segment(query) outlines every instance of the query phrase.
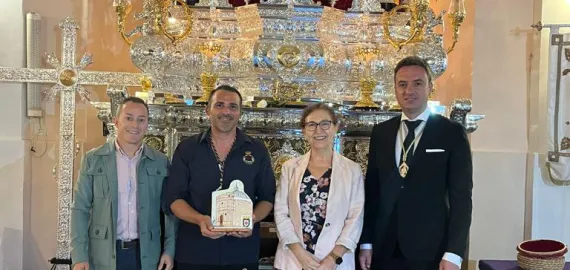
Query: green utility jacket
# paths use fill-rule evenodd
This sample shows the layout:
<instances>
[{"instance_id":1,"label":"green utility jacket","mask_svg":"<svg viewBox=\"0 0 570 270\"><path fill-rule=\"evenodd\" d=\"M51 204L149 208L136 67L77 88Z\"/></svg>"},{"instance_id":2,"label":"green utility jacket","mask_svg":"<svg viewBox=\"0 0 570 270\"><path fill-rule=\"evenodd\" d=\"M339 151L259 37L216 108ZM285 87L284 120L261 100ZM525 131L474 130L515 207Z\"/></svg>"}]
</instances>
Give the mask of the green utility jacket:
<instances>
[{"instance_id":1,"label":"green utility jacket","mask_svg":"<svg viewBox=\"0 0 570 270\"><path fill-rule=\"evenodd\" d=\"M91 270L95 269L116 270L116 258L118 187L116 155L116 148L113 140L86 153L82 160L78 180L75 186L73 202L71 210L71 258L74 265L81 262L89 262ZM143 270L156 270L162 253L174 258L177 221L174 216L165 216L165 236L164 251L161 250L161 233L160 216L162 203L161 196L163 183L166 179L168 168L168 160L166 156L145 144L137 169L138 223L141 263Z\"/></svg>"}]
</instances>

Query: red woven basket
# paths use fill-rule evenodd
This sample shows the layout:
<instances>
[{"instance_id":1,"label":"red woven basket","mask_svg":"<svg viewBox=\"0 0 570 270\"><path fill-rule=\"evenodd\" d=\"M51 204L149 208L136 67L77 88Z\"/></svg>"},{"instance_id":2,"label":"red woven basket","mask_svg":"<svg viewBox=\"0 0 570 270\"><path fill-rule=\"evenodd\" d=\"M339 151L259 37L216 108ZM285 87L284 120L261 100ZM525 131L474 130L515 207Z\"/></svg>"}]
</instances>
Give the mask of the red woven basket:
<instances>
[{"instance_id":1,"label":"red woven basket","mask_svg":"<svg viewBox=\"0 0 570 270\"><path fill-rule=\"evenodd\" d=\"M564 256L568 250L565 244L555 240L541 239L537 240L530 240L520 243L517 247L518 254L517 259L519 266L524 269L531 270L561 270L564 268L565 260Z\"/></svg>"}]
</instances>

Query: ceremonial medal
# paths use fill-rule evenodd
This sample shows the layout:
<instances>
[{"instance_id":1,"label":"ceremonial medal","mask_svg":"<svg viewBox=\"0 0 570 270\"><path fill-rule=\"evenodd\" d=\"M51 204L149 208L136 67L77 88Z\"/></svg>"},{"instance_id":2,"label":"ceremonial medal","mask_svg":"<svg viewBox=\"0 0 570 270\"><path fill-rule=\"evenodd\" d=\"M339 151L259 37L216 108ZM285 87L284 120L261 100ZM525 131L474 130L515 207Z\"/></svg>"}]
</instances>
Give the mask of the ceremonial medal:
<instances>
[{"instance_id":1,"label":"ceremonial medal","mask_svg":"<svg viewBox=\"0 0 570 270\"><path fill-rule=\"evenodd\" d=\"M403 162L399 167L399 172L402 178L405 178L408 172L409 167L408 166L406 163L407 162Z\"/></svg>"},{"instance_id":2,"label":"ceremonial medal","mask_svg":"<svg viewBox=\"0 0 570 270\"><path fill-rule=\"evenodd\" d=\"M410 150L414 148L414 144L418 138L419 136L414 138L414 139L410 144L406 150L406 148L403 142L404 141L401 141L401 145L403 153L402 157L401 164L398 168L399 169L399 173L402 178L406 178L407 175L409 170L409 167L407 163L407 157Z\"/></svg>"}]
</instances>

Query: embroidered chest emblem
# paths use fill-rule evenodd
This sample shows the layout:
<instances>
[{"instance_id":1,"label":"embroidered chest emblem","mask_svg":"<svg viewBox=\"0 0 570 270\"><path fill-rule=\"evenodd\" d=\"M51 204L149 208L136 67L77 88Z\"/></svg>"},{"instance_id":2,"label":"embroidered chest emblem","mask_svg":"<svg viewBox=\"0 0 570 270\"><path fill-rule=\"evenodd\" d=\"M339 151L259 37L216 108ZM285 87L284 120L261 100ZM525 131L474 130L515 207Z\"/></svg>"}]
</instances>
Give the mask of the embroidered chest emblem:
<instances>
[{"instance_id":1,"label":"embroidered chest emblem","mask_svg":"<svg viewBox=\"0 0 570 270\"><path fill-rule=\"evenodd\" d=\"M251 151L246 151L243 158L244 163L249 164L247 165L251 165L255 162L255 158L252 156Z\"/></svg>"}]
</instances>

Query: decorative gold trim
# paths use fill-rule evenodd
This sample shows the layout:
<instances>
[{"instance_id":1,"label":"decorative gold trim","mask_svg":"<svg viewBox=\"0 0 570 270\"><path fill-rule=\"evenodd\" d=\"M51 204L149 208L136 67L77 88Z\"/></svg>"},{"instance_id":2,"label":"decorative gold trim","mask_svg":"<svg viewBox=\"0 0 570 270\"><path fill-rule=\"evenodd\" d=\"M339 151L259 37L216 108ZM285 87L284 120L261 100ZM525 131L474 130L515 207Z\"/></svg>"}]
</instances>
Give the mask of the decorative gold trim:
<instances>
[{"instance_id":1,"label":"decorative gold trim","mask_svg":"<svg viewBox=\"0 0 570 270\"><path fill-rule=\"evenodd\" d=\"M411 6L407 5L400 5L395 8L393 8L390 12L385 15L383 22L383 33L386 38L391 45L398 50L403 49L401 48L414 40L419 33L417 25L417 21L413 19L413 11L411 11ZM410 31L411 35L407 39L399 41L395 40L392 36L390 30L390 26L391 18L396 15L398 11L404 9L408 9L412 15L412 19L410 21Z\"/></svg>"},{"instance_id":2,"label":"decorative gold trim","mask_svg":"<svg viewBox=\"0 0 570 270\"><path fill-rule=\"evenodd\" d=\"M360 97L359 101L355 104L354 108L379 108L380 106L373 101L372 96L373 93L377 83L373 78L363 78L360 82L361 87L360 88Z\"/></svg>"},{"instance_id":3,"label":"decorative gold trim","mask_svg":"<svg viewBox=\"0 0 570 270\"><path fill-rule=\"evenodd\" d=\"M162 152L164 149L164 145L163 140L159 137L155 135L150 135L152 136L147 136L144 138L144 142L149 146L155 149L155 150L160 151Z\"/></svg>"},{"instance_id":4,"label":"decorative gold trim","mask_svg":"<svg viewBox=\"0 0 570 270\"><path fill-rule=\"evenodd\" d=\"M195 101L199 104L204 104L208 102L209 97L215 86L217 79L217 78L214 74L206 72L205 72L200 75L200 80L203 93L201 97Z\"/></svg>"},{"instance_id":5,"label":"decorative gold trim","mask_svg":"<svg viewBox=\"0 0 570 270\"><path fill-rule=\"evenodd\" d=\"M415 0L409 5L400 5L394 8L384 17L383 24L383 31L384 35L389 42L394 47L399 50L404 46L410 43L421 42L424 40L424 27L426 23L426 14L430 8L429 4L429 0ZM390 25L391 19L401 10L408 10L411 16L410 21L410 35L407 39L398 41L393 38L390 31Z\"/></svg>"},{"instance_id":6,"label":"decorative gold trim","mask_svg":"<svg viewBox=\"0 0 570 270\"><path fill-rule=\"evenodd\" d=\"M454 11L450 13L449 12L448 16L451 22L452 27L453 31L452 41L453 41L452 45L446 50L447 55L448 54L453 51L459 38L459 30L461 26L464 21L466 15L465 12L458 11Z\"/></svg>"},{"instance_id":7,"label":"decorative gold trim","mask_svg":"<svg viewBox=\"0 0 570 270\"><path fill-rule=\"evenodd\" d=\"M300 53L301 53L300 49L296 46L292 45L284 45L279 48L277 52L277 58L279 63L283 66L287 68L292 68L294 67L300 62L301 58Z\"/></svg>"},{"instance_id":8,"label":"decorative gold trim","mask_svg":"<svg viewBox=\"0 0 570 270\"><path fill-rule=\"evenodd\" d=\"M122 38L129 46L133 43L129 38L126 33L125 26L126 18L130 13L132 10L132 5L130 1L131 0L116 0L113 2L113 6L117 15L117 19L118 29L117 29Z\"/></svg>"}]
</instances>

